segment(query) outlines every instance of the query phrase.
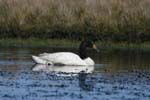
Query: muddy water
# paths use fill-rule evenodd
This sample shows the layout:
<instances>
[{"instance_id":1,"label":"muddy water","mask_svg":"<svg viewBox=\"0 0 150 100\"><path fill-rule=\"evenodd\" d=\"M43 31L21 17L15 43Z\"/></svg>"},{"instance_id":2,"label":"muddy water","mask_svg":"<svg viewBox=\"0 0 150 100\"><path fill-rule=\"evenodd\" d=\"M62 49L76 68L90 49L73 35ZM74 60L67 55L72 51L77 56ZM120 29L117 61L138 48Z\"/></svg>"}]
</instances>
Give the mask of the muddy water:
<instances>
[{"instance_id":1,"label":"muddy water","mask_svg":"<svg viewBox=\"0 0 150 100\"><path fill-rule=\"evenodd\" d=\"M8 48L1 48L0 51L0 100L76 100L80 99L89 100L149 100L150 98L150 51L132 50L124 50L112 49L114 50L106 49L100 49L100 52L98 53L95 51L89 50L88 55L95 61L96 65L88 67L89 66L73 66L75 67L67 66L53 66L35 65L31 58L31 55L36 55L43 52L52 52L67 51L77 53L78 50L74 48L31 48L15 48L12 47Z\"/></svg>"}]
</instances>

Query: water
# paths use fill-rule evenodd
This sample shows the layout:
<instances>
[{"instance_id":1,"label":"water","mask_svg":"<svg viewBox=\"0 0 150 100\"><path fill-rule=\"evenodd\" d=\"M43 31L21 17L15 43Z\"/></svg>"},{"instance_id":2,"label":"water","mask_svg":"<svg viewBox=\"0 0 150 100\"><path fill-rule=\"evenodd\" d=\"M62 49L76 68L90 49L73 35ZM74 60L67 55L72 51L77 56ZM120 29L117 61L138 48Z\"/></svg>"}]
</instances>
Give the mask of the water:
<instances>
[{"instance_id":1,"label":"water","mask_svg":"<svg viewBox=\"0 0 150 100\"><path fill-rule=\"evenodd\" d=\"M50 52L67 51L77 53L78 50L74 48L53 48L55 47L49 48L18 48L10 47L8 48L1 48L0 53L0 99L3 100L63 100L76 100L80 99L89 100L150 100L150 57L150 51L132 50L104 49L100 49L100 52L98 54L96 51L90 50L88 52L89 56L95 61L96 65L91 67L85 66L53 66L35 65L31 58L31 55L36 55L40 53L46 52Z\"/></svg>"}]
</instances>

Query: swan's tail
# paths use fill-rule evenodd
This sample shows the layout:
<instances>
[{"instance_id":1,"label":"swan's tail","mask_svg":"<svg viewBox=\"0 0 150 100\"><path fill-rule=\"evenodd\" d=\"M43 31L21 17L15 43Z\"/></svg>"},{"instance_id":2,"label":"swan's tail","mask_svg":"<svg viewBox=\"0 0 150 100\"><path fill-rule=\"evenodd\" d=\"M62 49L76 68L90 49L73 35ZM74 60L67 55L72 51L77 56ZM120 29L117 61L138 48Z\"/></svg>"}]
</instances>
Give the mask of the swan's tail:
<instances>
[{"instance_id":1,"label":"swan's tail","mask_svg":"<svg viewBox=\"0 0 150 100\"><path fill-rule=\"evenodd\" d=\"M46 61L37 56L33 56L32 54L32 59L33 59L35 63L40 64L46 64Z\"/></svg>"}]
</instances>

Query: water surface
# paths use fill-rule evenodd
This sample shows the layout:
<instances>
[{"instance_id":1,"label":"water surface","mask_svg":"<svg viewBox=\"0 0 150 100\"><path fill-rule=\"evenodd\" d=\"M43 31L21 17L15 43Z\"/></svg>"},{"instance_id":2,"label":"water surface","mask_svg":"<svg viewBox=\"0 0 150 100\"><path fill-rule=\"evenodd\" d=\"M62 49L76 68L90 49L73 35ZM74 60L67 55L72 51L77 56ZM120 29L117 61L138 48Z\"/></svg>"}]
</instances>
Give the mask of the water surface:
<instances>
[{"instance_id":1,"label":"water surface","mask_svg":"<svg viewBox=\"0 0 150 100\"><path fill-rule=\"evenodd\" d=\"M42 48L20 48L11 47L7 48L1 48L0 53L0 99L5 100L44 100L48 99L53 100L75 100L79 99L90 100L149 100L150 98L150 55L150 51L133 50L105 49L101 48L99 54L95 51L91 50L88 51L88 55L95 61L96 65L91 67L73 66L75 67L67 66L39 66L35 65L31 58L31 55L37 55L40 53L47 52L51 53L54 52L65 51L77 53L79 51L75 48L64 48L60 47Z\"/></svg>"}]
</instances>

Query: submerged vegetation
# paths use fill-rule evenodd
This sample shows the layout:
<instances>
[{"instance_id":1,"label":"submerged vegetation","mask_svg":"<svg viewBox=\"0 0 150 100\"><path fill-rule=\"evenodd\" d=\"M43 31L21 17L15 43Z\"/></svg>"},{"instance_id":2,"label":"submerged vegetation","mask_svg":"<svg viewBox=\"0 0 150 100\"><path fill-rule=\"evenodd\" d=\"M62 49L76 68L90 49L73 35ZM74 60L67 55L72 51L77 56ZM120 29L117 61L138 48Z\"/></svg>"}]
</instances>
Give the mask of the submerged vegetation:
<instances>
[{"instance_id":1,"label":"submerged vegetation","mask_svg":"<svg viewBox=\"0 0 150 100\"><path fill-rule=\"evenodd\" d=\"M0 0L0 38L31 38L35 37L40 38L59 38L72 39L79 40L91 34L95 34L101 41L105 41L122 42L122 41L131 42L142 43L140 42L150 41L150 0Z\"/></svg>"}]
</instances>

